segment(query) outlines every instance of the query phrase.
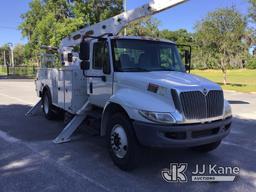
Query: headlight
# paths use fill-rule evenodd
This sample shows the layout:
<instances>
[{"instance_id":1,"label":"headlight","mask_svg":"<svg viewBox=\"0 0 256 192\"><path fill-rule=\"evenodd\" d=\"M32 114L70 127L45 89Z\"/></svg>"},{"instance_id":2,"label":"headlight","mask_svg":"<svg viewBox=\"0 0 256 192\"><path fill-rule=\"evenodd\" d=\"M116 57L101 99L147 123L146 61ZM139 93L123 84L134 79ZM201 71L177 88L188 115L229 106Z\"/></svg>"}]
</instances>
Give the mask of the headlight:
<instances>
[{"instance_id":1,"label":"headlight","mask_svg":"<svg viewBox=\"0 0 256 192\"><path fill-rule=\"evenodd\" d=\"M232 116L232 110L230 104L226 101L225 100L224 107L224 118L226 118Z\"/></svg>"},{"instance_id":2,"label":"headlight","mask_svg":"<svg viewBox=\"0 0 256 192\"><path fill-rule=\"evenodd\" d=\"M139 113L145 118L151 121L159 123L167 124L171 124L176 122L175 120L170 113L164 113L154 112L142 110L139 110Z\"/></svg>"}]
</instances>

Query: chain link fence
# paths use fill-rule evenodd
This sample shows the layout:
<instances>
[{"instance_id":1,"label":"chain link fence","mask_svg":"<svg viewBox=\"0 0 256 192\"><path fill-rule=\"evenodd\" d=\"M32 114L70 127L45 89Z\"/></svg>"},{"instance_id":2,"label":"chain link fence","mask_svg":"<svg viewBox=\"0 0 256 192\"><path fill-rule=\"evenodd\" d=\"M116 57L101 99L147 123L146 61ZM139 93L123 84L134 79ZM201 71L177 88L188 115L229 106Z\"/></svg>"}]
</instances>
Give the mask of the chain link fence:
<instances>
[{"instance_id":1,"label":"chain link fence","mask_svg":"<svg viewBox=\"0 0 256 192\"><path fill-rule=\"evenodd\" d=\"M37 70L37 66L22 66L12 67L4 66L0 66L0 76L5 77L22 78L34 78L36 75Z\"/></svg>"}]
</instances>

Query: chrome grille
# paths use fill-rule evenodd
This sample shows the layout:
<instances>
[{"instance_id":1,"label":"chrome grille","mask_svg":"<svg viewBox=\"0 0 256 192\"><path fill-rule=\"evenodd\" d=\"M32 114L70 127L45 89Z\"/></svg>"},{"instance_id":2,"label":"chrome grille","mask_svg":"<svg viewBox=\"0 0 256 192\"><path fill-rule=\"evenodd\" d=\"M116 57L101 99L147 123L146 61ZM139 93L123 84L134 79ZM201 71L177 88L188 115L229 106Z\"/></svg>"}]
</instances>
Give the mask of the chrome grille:
<instances>
[{"instance_id":1,"label":"chrome grille","mask_svg":"<svg viewBox=\"0 0 256 192\"><path fill-rule=\"evenodd\" d=\"M199 91L184 92L180 93L180 100L182 107L183 112L186 119L202 119L215 117L220 116L222 115L223 111L224 100L223 91L216 90L212 90L211 92L210 90L206 96L201 92Z\"/></svg>"},{"instance_id":2,"label":"chrome grille","mask_svg":"<svg viewBox=\"0 0 256 192\"><path fill-rule=\"evenodd\" d=\"M224 102L224 98L223 91L211 91L206 95L207 107L207 113L208 117L214 117L221 116L223 113Z\"/></svg>"}]
</instances>

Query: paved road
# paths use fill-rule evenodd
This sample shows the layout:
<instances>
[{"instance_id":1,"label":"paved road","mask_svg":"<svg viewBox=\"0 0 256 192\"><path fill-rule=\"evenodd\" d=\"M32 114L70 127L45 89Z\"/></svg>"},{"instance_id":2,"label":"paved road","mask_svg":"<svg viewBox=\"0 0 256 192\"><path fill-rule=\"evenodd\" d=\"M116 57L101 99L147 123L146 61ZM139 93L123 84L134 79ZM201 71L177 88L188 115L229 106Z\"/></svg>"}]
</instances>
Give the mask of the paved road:
<instances>
[{"instance_id":1,"label":"paved road","mask_svg":"<svg viewBox=\"0 0 256 192\"><path fill-rule=\"evenodd\" d=\"M98 136L93 136L82 130L75 135L73 141L69 143L57 145L52 143L52 139L60 132L64 124L60 121L49 121L45 120L41 113L29 118L25 118L24 114L37 99L35 95L33 82L26 80L18 82L17 80L0 80L0 192L55 191L67 192L74 191L171 191L218 191L223 190L232 192L237 191L255 191L256 187L256 168L255 164L256 154L256 95L230 92L226 92L225 95L231 102L235 116L231 134L224 140L222 145L212 153L206 154L199 154L190 150L146 150L144 155L143 162L138 169L131 172L124 172L115 167L109 157L105 146L104 139ZM187 174L193 171L196 164L216 164L222 166L236 166L240 167L240 173L238 178L233 182L220 182L210 183L206 182L168 183L163 180L161 176L161 169L168 168L170 163L188 163L188 167Z\"/></svg>"}]
</instances>

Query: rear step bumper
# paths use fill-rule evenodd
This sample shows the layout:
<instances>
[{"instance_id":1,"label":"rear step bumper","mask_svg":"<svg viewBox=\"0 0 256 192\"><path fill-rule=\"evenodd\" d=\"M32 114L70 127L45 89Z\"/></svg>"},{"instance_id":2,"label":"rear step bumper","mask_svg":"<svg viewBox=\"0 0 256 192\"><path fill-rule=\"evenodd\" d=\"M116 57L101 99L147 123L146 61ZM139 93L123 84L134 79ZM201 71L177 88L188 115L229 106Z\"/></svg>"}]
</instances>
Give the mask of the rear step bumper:
<instances>
[{"instance_id":1,"label":"rear step bumper","mask_svg":"<svg viewBox=\"0 0 256 192\"><path fill-rule=\"evenodd\" d=\"M232 117L222 120L201 124L194 124L172 125L160 125L141 122L135 121L133 123L136 135L139 143L145 146L167 148L190 147L202 145L211 143L219 141L229 134L232 120Z\"/></svg>"}]
</instances>

